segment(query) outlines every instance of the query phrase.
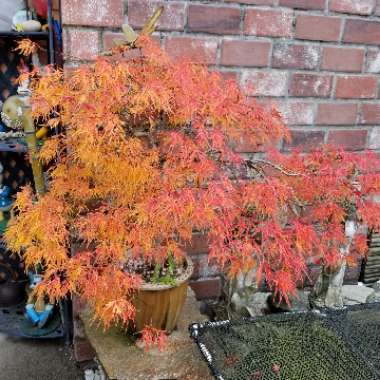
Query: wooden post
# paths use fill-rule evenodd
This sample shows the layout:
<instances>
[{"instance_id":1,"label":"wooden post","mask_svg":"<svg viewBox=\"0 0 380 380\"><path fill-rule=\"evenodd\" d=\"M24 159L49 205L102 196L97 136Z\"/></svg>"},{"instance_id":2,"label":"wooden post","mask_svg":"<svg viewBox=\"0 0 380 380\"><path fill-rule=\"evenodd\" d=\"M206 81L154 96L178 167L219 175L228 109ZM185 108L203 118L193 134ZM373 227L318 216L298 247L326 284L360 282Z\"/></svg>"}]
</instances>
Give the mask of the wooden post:
<instances>
[{"instance_id":1,"label":"wooden post","mask_svg":"<svg viewBox=\"0 0 380 380\"><path fill-rule=\"evenodd\" d=\"M33 118L31 114L31 110L29 106L23 106L23 112L22 123L25 135L28 148L28 152L33 174L36 192L38 197L42 196L46 191L45 183L42 166L40 161L38 158L38 151L37 140Z\"/></svg>"}]
</instances>

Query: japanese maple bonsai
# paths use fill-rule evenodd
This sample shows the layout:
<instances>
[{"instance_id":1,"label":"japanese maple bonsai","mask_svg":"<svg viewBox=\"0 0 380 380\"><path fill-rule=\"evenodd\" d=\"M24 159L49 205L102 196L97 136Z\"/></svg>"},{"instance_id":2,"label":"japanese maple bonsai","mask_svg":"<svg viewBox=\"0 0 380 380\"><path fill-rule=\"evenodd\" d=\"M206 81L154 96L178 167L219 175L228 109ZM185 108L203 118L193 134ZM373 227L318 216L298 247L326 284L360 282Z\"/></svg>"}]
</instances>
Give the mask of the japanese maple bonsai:
<instances>
[{"instance_id":1,"label":"japanese maple bonsai","mask_svg":"<svg viewBox=\"0 0 380 380\"><path fill-rule=\"evenodd\" d=\"M267 111L252 99L246 97L235 82L223 80L219 74L185 59L172 60L154 42L141 35L132 50L127 46L116 47L111 56L100 56L93 63L83 65L67 74L52 69L40 77L32 78L32 115L52 127L61 126L62 133L47 140L40 152L40 159L49 165L49 184L47 193L37 199L29 186L18 194L16 204L17 216L9 226L5 237L11 250L22 253L28 268L43 267L44 280L36 289L38 297L48 297L52 303L69 294L79 294L92 306L95 317L107 327L114 323L133 324L136 312L134 301L135 293L142 282L142 277L129 269L136 261L147 263L159 271L170 263L181 267L185 253L182 247L191 240L194 229L208 233L211 258L232 277L255 269L258 281L264 277L276 296L287 300L307 274L309 261L319 262L332 273L366 251L366 234L350 238L351 250L342 250L348 242L343 226L348 218L372 228L379 228L380 206L371 199L380 189L379 176L373 171L379 168L377 159L371 153L358 155L327 146L305 155L298 152L284 155L272 149L282 139L289 139L289 133L275 110ZM242 138L259 152L267 149L268 154L247 159L235 151ZM74 238L81 241L81 249L72 255L69 250ZM156 271L156 280L164 276Z\"/></svg>"}]
</instances>

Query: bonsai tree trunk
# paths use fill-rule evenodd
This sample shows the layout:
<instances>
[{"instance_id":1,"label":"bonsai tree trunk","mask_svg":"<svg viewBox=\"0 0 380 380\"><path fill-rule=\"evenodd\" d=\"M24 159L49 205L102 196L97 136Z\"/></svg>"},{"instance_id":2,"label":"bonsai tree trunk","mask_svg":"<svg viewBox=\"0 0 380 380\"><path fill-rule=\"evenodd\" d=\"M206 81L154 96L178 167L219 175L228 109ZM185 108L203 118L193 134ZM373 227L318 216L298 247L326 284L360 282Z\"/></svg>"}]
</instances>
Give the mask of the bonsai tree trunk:
<instances>
[{"instance_id":1,"label":"bonsai tree trunk","mask_svg":"<svg viewBox=\"0 0 380 380\"><path fill-rule=\"evenodd\" d=\"M240 273L236 278L232 279L225 277L225 282L226 286L224 291L227 302L227 310L229 318L231 319L231 311L243 316L250 317L249 308L250 304L249 303L252 295L257 292L256 273L256 269L252 269L246 273Z\"/></svg>"},{"instance_id":2,"label":"bonsai tree trunk","mask_svg":"<svg viewBox=\"0 0 380 380\"><path fill-rule=\"evenodd\" d=\"M352 220L347 220L345 223L345 233L348 240L347 244L341 248L341 254L342 258L340 263L334 268L327 268L323 266L320 274L314 286L311 296L311 303L317 307L342 308L344 305L343 300L342 289L346 266L346 256L350 249L352 240L357 230L357 224Z\"/></svg>"}]
</instances>

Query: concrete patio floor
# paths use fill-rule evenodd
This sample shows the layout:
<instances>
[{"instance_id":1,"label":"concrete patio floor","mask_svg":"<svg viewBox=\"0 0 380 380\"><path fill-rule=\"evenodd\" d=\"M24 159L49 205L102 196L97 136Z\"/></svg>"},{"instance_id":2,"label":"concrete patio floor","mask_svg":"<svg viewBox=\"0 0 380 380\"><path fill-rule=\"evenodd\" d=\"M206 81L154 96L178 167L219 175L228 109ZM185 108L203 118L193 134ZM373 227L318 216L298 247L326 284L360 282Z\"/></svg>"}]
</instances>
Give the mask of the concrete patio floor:
<instances>
[{"instance_id":1,"label":"concrete patio floor","mask_svg":"<svg viewBox=\"0 0 380 380\"><path fill-rule=\"evenodd\" d=\"M0 334L0 380L83 380L83 373L76 365L72 357L71 351L66 347L62 341L56 340L48 341L28 340L13 338Z\"/></svg>"}]
</instances>

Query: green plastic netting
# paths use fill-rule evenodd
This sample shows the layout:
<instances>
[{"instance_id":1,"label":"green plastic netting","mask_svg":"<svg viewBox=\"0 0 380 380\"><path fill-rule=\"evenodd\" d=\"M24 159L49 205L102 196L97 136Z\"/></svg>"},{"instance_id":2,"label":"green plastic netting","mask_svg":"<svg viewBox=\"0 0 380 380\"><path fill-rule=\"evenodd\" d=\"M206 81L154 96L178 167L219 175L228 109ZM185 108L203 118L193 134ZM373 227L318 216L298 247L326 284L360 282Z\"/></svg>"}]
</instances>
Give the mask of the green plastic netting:
<instances>
[{"instance_id":1,"label":"green plastic netting","mask_svg":"<svg viewBox=\"0 0 380 380\"><path fill-rule=\"evenodd\" d=\"M373 304L353 306L340 311L321 310L304 313L284 313L238 321L209 322L190 325L191 335L196 342L216 379L221 380L373 380L380 379L380 304Z\"/></svg>"}]
</instances>

